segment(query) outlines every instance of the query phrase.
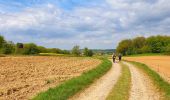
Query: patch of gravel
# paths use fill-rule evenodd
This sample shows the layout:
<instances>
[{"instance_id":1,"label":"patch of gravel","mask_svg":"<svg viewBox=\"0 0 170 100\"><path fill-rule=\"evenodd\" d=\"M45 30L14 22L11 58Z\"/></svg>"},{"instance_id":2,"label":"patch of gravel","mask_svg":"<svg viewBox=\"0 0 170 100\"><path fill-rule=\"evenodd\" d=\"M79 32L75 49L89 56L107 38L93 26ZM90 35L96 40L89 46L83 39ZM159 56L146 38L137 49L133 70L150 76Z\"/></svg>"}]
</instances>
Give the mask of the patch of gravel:
<instances>
[{"instance_id":1,"label":"patch of gravel","mask_svg":"<svg viewBox=\"0 0 170 100\"><path fill-rule=\"evenodd\" d=\"M86 89L77 94L71 98L69 99L72 100L105 100L107 96L113 87L115 83L116 83L118 79L121 74L121 67L118 63L114 63L112 68L103 76L100 79L96 80L96 82L91 85Z\"/></svg>"},{"instance_id":2,"label":"patch of gravel","mask_svg":"<svg viewBox=\"0 0 170 100\"><path fill-rule=\"evenodd\" d=\"M126 62L122 62L125 64L129 67L131 74L132 79L131 83L132 81L131 85L130 96L129 100L160 100L161 98L159 90L155 87L151 79L141 70L137 68L131 64Z\"/></svg>"}]
</instances>

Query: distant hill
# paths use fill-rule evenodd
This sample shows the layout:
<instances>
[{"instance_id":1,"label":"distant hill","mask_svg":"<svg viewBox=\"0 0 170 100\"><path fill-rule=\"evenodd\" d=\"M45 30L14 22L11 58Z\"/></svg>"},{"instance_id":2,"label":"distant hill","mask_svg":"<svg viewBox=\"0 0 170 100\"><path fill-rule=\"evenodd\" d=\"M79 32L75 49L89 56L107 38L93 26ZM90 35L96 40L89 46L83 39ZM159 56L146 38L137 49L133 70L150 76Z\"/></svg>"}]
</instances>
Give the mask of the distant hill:
<instances>
[{"instance_id":1,"label":"distant hill","mask_svg":"<svg viewBox=\"0 0 170 100\"><path fill-rule=\"evenodd\" d=\"M96 53L109 54L113 54L114 51L115 53L116 49L92 49L93 52Z\"/></svg>"}]
</instances>

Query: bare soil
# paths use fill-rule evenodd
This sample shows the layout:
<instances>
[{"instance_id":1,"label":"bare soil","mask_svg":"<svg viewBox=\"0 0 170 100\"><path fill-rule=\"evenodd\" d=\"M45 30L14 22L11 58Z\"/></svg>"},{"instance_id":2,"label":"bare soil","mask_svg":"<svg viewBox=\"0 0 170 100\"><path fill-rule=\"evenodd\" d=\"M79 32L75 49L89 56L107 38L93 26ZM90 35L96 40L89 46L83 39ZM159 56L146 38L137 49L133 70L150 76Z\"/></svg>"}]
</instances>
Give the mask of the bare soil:
<instances>
[{"instance_id":1,"label":"bare soil","mask_svg":"<svg viewBox=\"0 0 170 100\"><path fill-rule=\"evenodd\" d=\"M26 100L31 98L41 91L44 91L51 87L53 87L68 79L78 76L82 73L95 67L99 64L101 63L101 61L96 59L85 58L67 57L61 57L33 56L29 56L27 57L0 57L0 100Z\"/></svg>"},{"instance_id":2,"label":"bare soil","mask_svg":"<svg viewBox=\"0 0 170 100\"><path fill-rule=\"evenodd\" d=\"M91 85L86 89L77 94L71 98L69 99L72 100L105 100L111 90L121 74L121 67L118 63L114 63L112 68L103 76L99 79L95 81L96 82Z\"/></svg>"},{"instance_id":3,"label":"bare soil","mask_svg":"<svg viewBox=\"0 0 170 100\"><path fill-rule=\"evenodd\" d=\"M124 59L131 61L135 61L143 63L149 66L150 68L154 70L158 73L166 80L170 83L170 56L141 56L139 57L125 57Z\"/></svg>"}]
</instances>

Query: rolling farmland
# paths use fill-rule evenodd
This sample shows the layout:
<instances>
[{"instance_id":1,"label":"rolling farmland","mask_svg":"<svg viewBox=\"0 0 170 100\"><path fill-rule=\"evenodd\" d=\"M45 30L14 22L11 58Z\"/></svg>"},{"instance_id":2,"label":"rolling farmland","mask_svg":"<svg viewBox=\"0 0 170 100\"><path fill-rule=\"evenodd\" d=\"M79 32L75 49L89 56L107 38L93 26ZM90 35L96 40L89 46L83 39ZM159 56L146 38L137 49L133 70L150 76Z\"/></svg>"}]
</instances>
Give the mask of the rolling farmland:
<instances>
[{"instance_id":1,"label":"rolling farmland","mask_svg":"<svg viewBox=\"0 0 170 100\"><path fill-rule=\"evenodd\" d=\"M137 57L125 57L124 59L126 60L139 62L143 63L147 65L152 69L158 73L165 79L170 83L170 56L141 56Z\"/></svg>"},{"instance_id":2,"label":"rolling farmland","mask_svg":"<svg viewBox=\"0 0 170 100\"><path fill-rule=\"evenodd\" d=\"M101 61L96 59L88 58L67 57L58 57L38 56L26 56L22 57L0 57L0 87L0 99L5 99L10 100L19 99L21 100L31 98L41 91L46 91L49 87L53 87L63 82L64 81L77 76L86 71L96 67L97 65L101 63Z\"/></svg>"}]
</instances>

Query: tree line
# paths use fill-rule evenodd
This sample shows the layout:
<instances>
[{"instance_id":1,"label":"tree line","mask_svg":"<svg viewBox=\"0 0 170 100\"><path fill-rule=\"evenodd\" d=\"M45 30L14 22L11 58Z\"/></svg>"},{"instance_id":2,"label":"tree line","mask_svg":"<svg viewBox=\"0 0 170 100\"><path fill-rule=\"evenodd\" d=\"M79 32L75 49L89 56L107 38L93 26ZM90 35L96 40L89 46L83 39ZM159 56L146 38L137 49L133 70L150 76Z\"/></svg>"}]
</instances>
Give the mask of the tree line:
<instances>
[{"instance_id":1,"label":"tree line","mask_svg":"<svg viewBox=\"0 0 170 100\"><path fill-rule=\"evenodd\" d=\"M37 54L42 53L50 53L65 54L71 54L77 56L82 56L80 55L87 56L93 56L93 54L92 50L87 49L89 48L84 48L83 51L81 51L79 46L76 45L76 47L75 45L71 51L69 50L62 50L58 48L48 48L41 46L39 46L33 43L16 43L16 44L11 41L6 41L3 36L0 35L0 54L14 54L29 55Z\"/></svg>"},{"instance_id":2,"label":"tree line","mask_svg":"<svg viewBox=\"0 0 170 100\"><path fill-rule=\"evenodd\" d=\"M116 50L117 53L120 53L124 55L140 54L147 53L159 53L170 54L170 36L163 36L157 35L159 36L151 36L147 38L143 37L137 37L133 39L127 39L123 40L120 42L119 43Z\"/></svg>"}]
</instances>

